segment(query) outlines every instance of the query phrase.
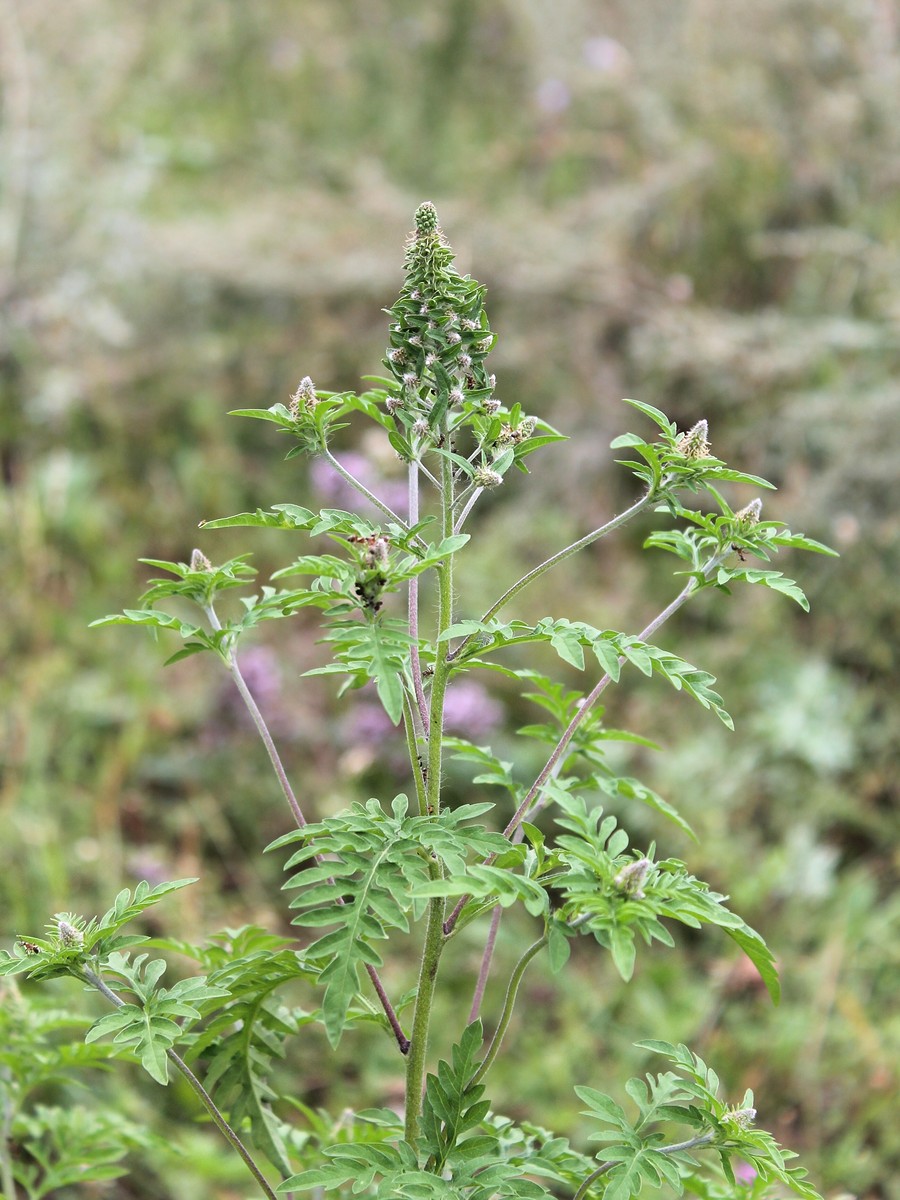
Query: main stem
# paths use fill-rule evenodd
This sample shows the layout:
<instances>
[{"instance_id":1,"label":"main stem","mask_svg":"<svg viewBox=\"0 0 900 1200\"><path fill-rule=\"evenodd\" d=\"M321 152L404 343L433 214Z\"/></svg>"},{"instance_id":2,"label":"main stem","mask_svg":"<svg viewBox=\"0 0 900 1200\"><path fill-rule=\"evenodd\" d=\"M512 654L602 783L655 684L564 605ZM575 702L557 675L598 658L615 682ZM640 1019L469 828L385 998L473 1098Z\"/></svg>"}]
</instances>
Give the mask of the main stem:
<instances>
[{"instance_id":1,"label":"main stem","mask_svg":"<svg viewBox=\"0 0 900 1200\"><path fill-rule=\"evenodd\" d=\"M418 1137L430 1020L438 968L444 943L443 930L445 902L443 897L433 897L430 901L420 967L411 1041L407 1058L405 1139L413 1147ZM447 641L441 637L452 622L453 585L452 556L448 556L438 570L439 600L435 659L431 690L428 726L426 788L426 814L436 818L440 813L444 699L450 670ZM452 464L447 456L442 456L442 530L444 539L453 533L453 489ZM440 866L435 862L429 867L432 878L439 878Z\"/></svg>"},{"instance_id":2,"label":"main stem","mask_svg":"<svg viewBox=\"0 0 900 1200\"><path fill-rule=\"evenodd\" d=\"M418 641L419 633L419 575L410 578L408 597L408 624L411 641L411 668L417 707L425 738L427 738L429 730L429 712L423 684L421 659ZM409 464L408 473L408 518L411 529L417 524L419 519L419 464L414 461Z\"/></svg>"}]
</instances>

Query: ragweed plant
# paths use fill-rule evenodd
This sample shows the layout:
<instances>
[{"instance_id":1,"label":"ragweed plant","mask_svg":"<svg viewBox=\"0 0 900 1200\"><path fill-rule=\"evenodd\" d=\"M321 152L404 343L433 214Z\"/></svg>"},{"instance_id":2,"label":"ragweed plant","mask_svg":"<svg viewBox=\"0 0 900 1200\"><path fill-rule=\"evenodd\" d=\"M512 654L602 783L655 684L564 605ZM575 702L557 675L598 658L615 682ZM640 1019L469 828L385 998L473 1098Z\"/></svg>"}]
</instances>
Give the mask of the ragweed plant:
<instances>
[{"instance_id":1,"label":"ragweed plant","mask_svg":"<svg viewBox=\"0 0 900 1200\"><path fill-rule=\"evenodd\" d=\"M684 432L648 403L626 401L653 431L614 440L638 486L632 505L513 581L480 617L466 607L466 554L481 497L561 435L540 417L503 403L486 363L494 343L480 283L458 274L432 204L420 206L406 251L405 284L391 310L384 375L362 393L322 391L305 377L287 403L239 414L272 423L296 454L321 457L378 512L377 518L332 508L316 511L293 502L205 523L205 531L237 526L284 529L301 551L267 583L226 612L226 593L249 586L255 574L243 556L220 564L198 549L187 563L146 561L160 572L137 608L95 623L143 626L175 635L184 642L168 662L206 652L222 661L254 720L294 823L270 848L285 848L296 944L252 926L215 936L205 947L130 932L132 921L186 880L122 892L100 919L58 913L44 935L24 937L0 960L0 972L40 979L67 975L99 991L112 1007L86 1033L88 1047L109 1037L120 1054L136 1059L161 1086L180 1072L266 1196L305 1192L417 1198L571 1197L622 1200L652 1189L703 1196L818 1195L793 1157L756 1125L753 1095L725 1098L715 1073L685 1046L643 1042L662 1067L626 1084L629 1112L594 1085L576 1088L600 1149L571 1146L565 1135L510 1120L492 1108L488 1088L526 970L564 971L574 939L589 939L628 983L640 948L656 941L673 946L672 924L718 926L752 962L776 1003L779 980L765 940L682 862L640 845L602 808L606 797L646 804L684 829L684 818L651 789L619 773L605 753L610 736L599 700L628 671L656 675L731 727L713 676L652 641L658 628L700 592L745 583L764 585L808 607L798 584L763 565L782 549L830 550L764 516L760 499L734 512L720 490L731 483L771 486L714 457L705 420ZM340 676L342 692L371 685L409 755L406 793L373 798L310 824L240 667L241 641L261 622L285 617L318 608L331 659L314 673ZM531 623L509 613L520 592L555 566L649 509L663 520L645 543L682 559L674 598L639 632L598 627L553 614ZM326 1119L302 1129L272 1082L271 1065L312 1020L322 1025L332 1046L375 1019L393 1044L405 1087L403 1109L368 1108L342 1119L339 1137ZM541 720L519 731L543 747L544 763L531 780L483 746L446 734L446 689L456 675L499 670L541 710ZM400 513L360 482L333 451L333 435L359 413L377 426L408 469L408 502ZM444 952L466 926L482 938L484 950L468 1013L460 1013L450 1056L434 1064L428 1039ZM533 927L485 1033L481 1018L501 913L520 905ZM543 643L587 680L579 691L503 657L508 647ZM474 799L454 807L447 802L444 765L450 754L472 769ZM410 944L418 950L418 969L405 995L391 996L381 974L386 960L408 962ZM196 961L198 973L162 987L167 947ZM281 1002L279 990L300 980L318 999L311 1015ZM197 607L194 622L165 611L174 596ZM437 604L420 604L420 584L427 575ZM20 1178L9 1161L3 1179Z\"/></svg>"}]
</instances>

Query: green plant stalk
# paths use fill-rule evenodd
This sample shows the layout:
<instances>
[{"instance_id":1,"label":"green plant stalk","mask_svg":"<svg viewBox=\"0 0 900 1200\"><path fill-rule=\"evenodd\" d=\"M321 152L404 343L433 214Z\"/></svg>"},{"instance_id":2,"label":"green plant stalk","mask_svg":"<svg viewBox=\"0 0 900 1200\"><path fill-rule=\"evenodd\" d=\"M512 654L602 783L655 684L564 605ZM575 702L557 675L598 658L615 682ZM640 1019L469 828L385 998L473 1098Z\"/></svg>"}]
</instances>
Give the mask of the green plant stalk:
<instances>
[{"instance_id":1,"label":"green plant stalk","mask_svg":"<svg viewBox=\"0 0 900 1200\"><path fill-rule=\"evenodd\" d=\"M443 720L444 702L450 670L449 644L442 636L452 623L453 587L453 556L449 555L438 569L439 601L435 658L430 701L428 750L428 772L426 782L429 814L437 816L440 810ZM451 537L453 532L453 483L451 462L445 455L442 459L442 535L444 539Z\"/></svg>"},{"instance_id":2,"label":"green plant stalk","mask_svg":"<svg viewBox=\"0 0 900 1200\"><path fill-rule=\"evenodd\" d=\"M419 633L419 576L410 578L408 592L408 632L412 639L411 650L411 669L416 701L424 735L427 739L429 730L429 718L428 705L424 690L420 653L418 641ZM408 471L408 518L411 527L419 522L419 480L418 463L411 462Z\"/></svg>"},{"instance_id":3,"label":"green plant stalk","mask_svg":"<svg viewBox=\"0 0 900 1200\"><path fill-rule=\"evenodd\" d=\"M403 699L404 707L403 714L407 751L410 760L416 792L418 815L425 816L427 809L427 802L426 791L423 773L416 742L415 716L408 690L405 689Z\"/></svg>"},{"instance_id":4,"label":"green plant stalk","mask_svg":"<svg viewBox=\"0 0 900 1200\"><path fill-rule=\"evenodd\" d=\"M625 511L539 564L524 575L505 592L485 613L480 619L483 624L499 613L503 607L526 587L552 568L626 523L656 500L659 494L658 490L651 488L648 492ZM459 656L473 637L469 634L450 656L451 660Z\"/></svg>"},{"instance_id":5,"label":"green plant stalk","mask_svg":"<svg viewBox=\"0 0 900 1200\"><path fill-rule=\"evenodd\" d=\"M444 943L443 932L445 902L443 897L433 897L429 903L427 924L421 959L406 1077L406 1106L405 1139L414 1148L418 1136L431 1012L438 968ZM440 637L452 622L453 580L451 554L438 569L439 601L435 662L431 688L426 786L426 814L437 817L440 810L443 720L444 701L449 673L448 643ZM442 537L451 537L453 525L453 483L451 461L442 455ZM438 878L440 867L435 863L430 866L431 878ZM411 765L414 773L418 765L414 760Z\"/></svg>"},{"instance_id":6,"label":"green plant stalk","mask_svg":"<svg viewBox=\"0 0 900 1200\"><path fill-rule=\"evenodd\" d=\"M682 1142L654 1148L656 1153L669 1154L689 1150L698 1146L710 1144L714 1139L714 1134L709 1133ZM572 1200L584 1200L591 1186L602 1175L616 1165L617 1160L609 1160L602 1163L582 1182Z\"/></svg>"},{"instance_id":7,"label":"green plant stalk","mask_svg":"<svg viewBox=\"0 0 900 1200\"><path fill-rule=\"evenodd\" d=\"M443 930L444 900L440 897L433 897L429 903L428 918L421 960L413 1024L407 1060L405 1139L414 1149L418 1137L424 1081L430 1018L439 963L444 944ZM439 878L439 868L432 864L430 874L433 879Z\"/></svg>"},{"instance_id":8,"label":"green plant stalk","mask_svg":"<svg viewBox=\"0 0 900 1200\"><path fill-rule=\"evenodd\" d=\"M469 1081L469 1086L479 1083L489 1069L500 1050L503 1039L511 1019L519 986L529 962L548 944L550 934L546 933L525 951L515 966L508 985L503 1007L496 1030L485 1056Z\"/></svg>"},{"instance_id":9,"label":"green plant stalk","mask_svg":"<svg viewBox=\"0 0 900 1200\"><path fill-rule=\"evenodd\" d=\"M229 1124L198 1078L179 1055L170 1048L166 1052L168 1058L187 1081L209 1113L214 1123L245 1164L258 1183L263 1194L270 1200L278 1200L276 1194L257 1165L237 1133ZM99 975L84 965L80 970L79 977L98 991L118 1009L126 1004L118 995L109 988Z\"/></svg>"}]
</instances>

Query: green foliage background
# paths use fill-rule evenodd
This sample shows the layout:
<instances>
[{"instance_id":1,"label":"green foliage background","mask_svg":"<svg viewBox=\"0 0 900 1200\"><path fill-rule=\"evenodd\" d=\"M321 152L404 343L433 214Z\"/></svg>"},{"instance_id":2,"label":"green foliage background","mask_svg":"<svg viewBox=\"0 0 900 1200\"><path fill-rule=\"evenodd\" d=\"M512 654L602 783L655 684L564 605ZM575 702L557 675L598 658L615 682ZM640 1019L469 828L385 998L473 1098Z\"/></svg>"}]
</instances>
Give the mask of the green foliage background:
<instances>
[{"instance_id":1,"label":"green foliage background","mask_svg":"<svg viewBox=\"0 0 900 1200\"><path fill-rule=\"evenodd\" d=\"M628 503L633 484L612 462L609 438L634 424L623 394L660 406L685 427L706 416L715 453L780 485L766 510L842 551L841 561L803 559L811 618L752 588L728 602L705 595L665 638L719 678L738 731L732 735L659 688L616 692L608 702L616 722L661 742L663 755L640 750L627 763L683 811L701 837L696 848L643 812L624 814L633 832L668 843L763 932L783 962L785 1000L776 1011L722 942L683 943L683 954L650 956L630 989L586 959L562 989L534 970L518 1025L516 1060L497 1065L509 1111L579 1128L573 1084L610 1088L642 1062L631 1043L649 1036L690 1042L738 1094L753 1086L765 1124L797 1150L828 1196L897 1197L900 1145L895 1113L900 1024L889 986L897 971L897 664L900 555L900 207L898 203L900 11L892 0L761 0L751 7L698 0L494 0L160 1L151 5L3 0L0 388L3 536L0 898L5 936L40 927L52 911L101 912L121 885L198 874L204 879L163 912L185 937L248 919L286 928L277 862L260 864L256 851L288 827L262 751L210 663L189 660L161 674L162 650L126 631L87 631L89 620L133 602L148 577L137 556L186 559L195 543L218 561L252 547L262 573L279 562L280 535L197 534L200 519L312 496L302 465L281 462L267 428L226 418L228 409L284 402L304 373L324 388L350 388L379 364L413 210L433 198L464 269L487 283L501 393L574 436L492 499L480 561L469 573L473 610L540 557ZM348 800L396 789L391 760L361 745L327 682L297 680L321 655L301 621L279 626L277 654L257 663L299 794L323 816ZM665 562L638 553L640 530L559 568L529 595L523 616L563 615L636 630L672 595ZM115 1072L97 1092L180 1142L190 1162L145 1153L123 1195L242 1195L215 1143L186 1124L189 1100ZM390 1103L391 1066L381 1045L342 1054L333 1079L323 1043L310 1033L289 1068L306 1104L338 1110L349 1093ZM500 949L512 961L523 930L504 924Z\"/></svg>"}]
</instances>

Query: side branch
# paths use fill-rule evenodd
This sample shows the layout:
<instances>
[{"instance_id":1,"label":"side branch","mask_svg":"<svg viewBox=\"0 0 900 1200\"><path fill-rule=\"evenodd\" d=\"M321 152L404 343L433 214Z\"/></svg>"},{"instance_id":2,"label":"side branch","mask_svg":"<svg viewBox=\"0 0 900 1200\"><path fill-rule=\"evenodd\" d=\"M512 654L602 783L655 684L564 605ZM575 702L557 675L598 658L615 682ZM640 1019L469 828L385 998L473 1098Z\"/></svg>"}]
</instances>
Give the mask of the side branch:
<instances>
[{"instance_id":1,"label":"side branch","mask_svg":"<svg viewBox=\"0 0 900 1200\"><path fill-rule=\"evenodd\" d=\"M714 1135L710 1133L682 1142L654 1148L656 1153L669 1154L692 1149L699 1146L710 1144L714 1139ZM572 1200L584 1200L591 1186L604 1174L617 1164L618 1160L609 1160L600 1164L582 1183Z\"/></svg>"},{"instance_id":2,"label":"side branch","mask_svg":"<svg viewBox=\"0 0 900 1200\"><path fill-rule=\"evenodd\" d=\"M573 737L603 692L612 681L611 675L606 672L588 695L560 738L542 769L503 832L505 837L511 837L526 818L539 798L543 788L557 770ZM690 598L698 586L696 578L692 577L675 599L652 620L638 635L639 641L645 641L651 635ZM444 934L450 936L469 897L465 894L458 902L444 924ZM703 568L703 576L708 579L728 552L720 552L713 556ZM490 864L496 856L490 856L484 863ZM624 657L618 661L625 663Z\"/></svg>"},{"instance_id":3,"label":"side branch","mask_svg":"<svg viewBox=\"0 0 900 1200\"><path fill-rule=\"evenodd\" d=\"M658 492L650 490L629 508L623 512L530 570L515 583L488 609L481 619L482 623L487 622L504 608L506 604L531 583L555 566L624 524L658 498ZM470 634L448 657L448 661L452 661L461 654L472 638ZM462 525L462 517L457 525Z\"/></svg>"},{"instance_id":4,"label":"side branch","mask_svg":"<svg viewBox=\"0 0 900 1200\"><path fill-rule=\"evenodd\" d=\"M186 1063L172 1048L165 1051L167 1057L184 1077L207 1110L213 1122L243 1161L259 1185L262 1192L270 1200L277 1200L276 1194L257 1165L236 1131L228 1122L205 1087ZM80 973L81 979L97 990L111 1003L118 1008L125 1007L125 1001L108 987L101 977L87 967L82 967Z\"/></svg>"},{"instance_id":5,"label":"side branch","mask_svg":"<svg viewBox=\"0 0 900 1200\"><path fill-rule=\"evenodd\" d=\"M235 649L232 645L229 653L227 666L239 693L264 744L274 771L298 827L302 828L308 823L294 793L279 753L266 722L240 670ZM388 997L376 969L368 963L366 969L395 1037L401 1053L405 1055L409 1047L409 1039L405 1036L396 1013ZM206 612L211 625L215 630L221 629L221 624L212 606L207 606ZM321 858L317 854L316 861L321 864Z\"/></svg>"}]
</instances>

